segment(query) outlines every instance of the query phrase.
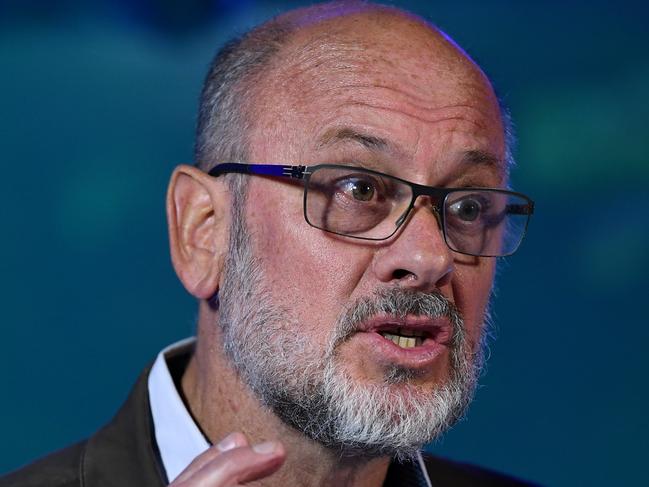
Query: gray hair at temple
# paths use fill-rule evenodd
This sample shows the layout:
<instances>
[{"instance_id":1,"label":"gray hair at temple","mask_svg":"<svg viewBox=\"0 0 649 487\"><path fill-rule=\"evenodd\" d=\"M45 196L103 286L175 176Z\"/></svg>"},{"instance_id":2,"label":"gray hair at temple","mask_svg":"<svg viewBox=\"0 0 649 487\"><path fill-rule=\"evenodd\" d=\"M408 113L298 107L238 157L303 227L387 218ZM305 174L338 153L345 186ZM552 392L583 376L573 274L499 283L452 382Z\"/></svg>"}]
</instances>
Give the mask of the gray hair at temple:
<instances>
[{"instance_id":1,"label":"gray hair at temple","mask_svg":"<svg viewBox=\"0 0 649 487\"><path fill-rule=\"evenodd\" d=\"M268 71L271 63L297 30L305 24L336 16L371 10L413 15L397 8L360 1L327 3L290 12L271 19L226 44L218 51L211 64L201 92L194 153L196 166L206 172L220 162L248 162L250 142L248 136L252 122L250 106L255 100L253 88L263 84L264 73ZM514 165L512 152L515 139L512 122L508 111L501 101L500 108L505 133L506 151L505 156L507 172ZM240 175L228 175L231 183L242 190L245 184ZM421 22L437 30L434 26L421 18Z\"/></svg>"}]
</instances>

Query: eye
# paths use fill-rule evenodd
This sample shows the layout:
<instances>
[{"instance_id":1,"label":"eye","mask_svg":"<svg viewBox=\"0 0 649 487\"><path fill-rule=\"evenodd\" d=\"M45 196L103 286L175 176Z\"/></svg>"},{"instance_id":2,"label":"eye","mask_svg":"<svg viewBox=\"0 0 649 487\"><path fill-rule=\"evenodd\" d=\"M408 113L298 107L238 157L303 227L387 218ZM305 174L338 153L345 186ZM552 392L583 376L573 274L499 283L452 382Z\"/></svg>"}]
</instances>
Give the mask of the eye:
<instances>
[{"instance_id":1,"label":"eye","mask_svg":"<svg viewBox=\"0 0 649 487\"><path fill-rule=\"evenodd\" d=\"M449 211L454 217L463 222L473 222L479 219L485 210L485 202L477 197L468 196L450 204Z\"/></svg>"},{"instance_id":2,"label":"eye","mask_svg":"<svg viewBox=\"0 0 649 487\"><path fill-rule=\"evenodd\" d=\"M338 191L354 201L359 202L370 202L379 199L383 192L380 188L379 184L374 178L367 176L349 175L339 180L336 185Z\"/></svg>"},{"instance_id":3,"label":"eye","mask_svg":"<svg viewBox=\"0 0 649 487\"><path fill-rule=\"evenodd\" d=\"M370 201L373 197L375 193L375 189L373 185L369 182L365 180L358 180L348 183L351 187L351 192L354 199L361 201Z\"/></svg>"}]
</instances>

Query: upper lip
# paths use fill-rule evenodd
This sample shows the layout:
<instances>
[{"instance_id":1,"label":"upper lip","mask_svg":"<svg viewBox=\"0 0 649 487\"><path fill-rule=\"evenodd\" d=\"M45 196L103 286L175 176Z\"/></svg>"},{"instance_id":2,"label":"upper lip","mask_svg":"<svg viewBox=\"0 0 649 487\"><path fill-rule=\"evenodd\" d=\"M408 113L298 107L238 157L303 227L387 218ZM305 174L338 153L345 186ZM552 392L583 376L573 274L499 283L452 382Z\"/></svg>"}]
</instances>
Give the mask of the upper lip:
<instances>
[{"instance_id":1,"label":"upper lip","mask_svg":"<svg viewBox=\"0 0 649 487\"><path fill-rule=\"evenodd\" d=\"M440 343L447 343L451 338L453 334L452 326L448 318L442 317L431 318L426 316L395 316L385 315L383 316L377 316L363 322L357 327L357 331L364 332L398 332L400 328L423 333L426 338L431 338Z\"/></svg>"}]
</instances>

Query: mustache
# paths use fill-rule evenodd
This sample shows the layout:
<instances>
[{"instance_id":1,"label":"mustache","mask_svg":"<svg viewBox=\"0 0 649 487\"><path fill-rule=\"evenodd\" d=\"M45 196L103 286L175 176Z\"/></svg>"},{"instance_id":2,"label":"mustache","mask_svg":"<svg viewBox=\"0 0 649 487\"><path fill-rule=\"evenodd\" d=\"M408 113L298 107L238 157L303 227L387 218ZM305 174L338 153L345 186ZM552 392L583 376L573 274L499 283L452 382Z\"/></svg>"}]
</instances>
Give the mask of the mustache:
<instances>
[{"instance_id":1,"label":"mustache","mask_svg":"<svg viewBox=\"0 0 649 487\"><path fill-rule=\"evenodd\" d=\"M354 334L359 329L360 324L378 315L388 315L403 318L409 315L427 317L432 319L445 318L450 322L453 328L452 346L460 342L464 335L464 322L461 314L457 307L440 292L436 290L429 292L416 291L397 288L388 288L377 291L373 295L364 297L351 304L338 320L334 332L334 339L332 340L334 347Z\"/></svg>"}]
</instances>

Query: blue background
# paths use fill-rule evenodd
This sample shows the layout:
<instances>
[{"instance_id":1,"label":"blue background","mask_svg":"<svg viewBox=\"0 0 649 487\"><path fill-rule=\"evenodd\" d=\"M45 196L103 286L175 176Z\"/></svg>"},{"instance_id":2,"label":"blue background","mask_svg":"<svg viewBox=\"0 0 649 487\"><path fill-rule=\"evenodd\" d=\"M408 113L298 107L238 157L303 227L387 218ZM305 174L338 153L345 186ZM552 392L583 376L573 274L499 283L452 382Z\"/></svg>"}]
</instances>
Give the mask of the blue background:
<instances>
[{"instance_id":1,"label":"blue background","mask_svg":"<svg viewBox=\"0 0 649 487\"><path fill-rule=\"evenodd\" d=\"M169 262L163 203L167 180L174 164L191 161L194 121L200 85L212 54L224 40L298 2L215 1L0 1L0 321L2 329L0 473L93 432L116 411L141 368L166 344L193 333L196 307L176 279ZM502 262L496 307L498 338L492 345L488 371L468 418L431 449L439 453L556 486L649 485L648 344L649 203L648 184L649 68L649 10L644 2L572 1L524 2L502 1L395 2L435 21L471 53L489 73L513 114L520 138L513 187L532 195L538 204L527 240L518 255Z\"/></svg>"}]
</instances>

